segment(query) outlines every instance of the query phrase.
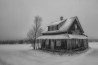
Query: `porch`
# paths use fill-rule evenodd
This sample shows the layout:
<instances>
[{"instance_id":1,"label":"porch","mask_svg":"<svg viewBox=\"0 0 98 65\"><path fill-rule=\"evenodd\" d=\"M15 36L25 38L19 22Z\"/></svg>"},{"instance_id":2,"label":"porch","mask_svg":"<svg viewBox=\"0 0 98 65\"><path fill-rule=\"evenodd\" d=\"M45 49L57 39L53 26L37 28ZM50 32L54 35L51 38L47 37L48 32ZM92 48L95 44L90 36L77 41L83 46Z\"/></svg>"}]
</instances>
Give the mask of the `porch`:
<instances>
[{"instance_id":1,"label":"porch","mask_svg":"<svg viewBox=\"0 0 98 65\"><path fill-rule=\"evenodd\" d=\"M48 50L55 51L68 51L80 49L84 49L88 48L88 40L86 36L80 35L72 35L66 34L68 35L54 35L42 36L38 38L39 42L40 42L40 46L42 46L38 49Z\"/></svg>"},{"instance_id":2,"label":"porch","mask_svg":"<svg viewBox=\"0 0 98 65\"><path fill-rule=\"evenodd\" d=\"M66 51L73 50L84 49L88 48L88 43L87 39L54 39L56 40L50 39L46 39L42 40L41 44L41 48L40 49L46 50L59 51Z\"/></svg>"}]
</instances>

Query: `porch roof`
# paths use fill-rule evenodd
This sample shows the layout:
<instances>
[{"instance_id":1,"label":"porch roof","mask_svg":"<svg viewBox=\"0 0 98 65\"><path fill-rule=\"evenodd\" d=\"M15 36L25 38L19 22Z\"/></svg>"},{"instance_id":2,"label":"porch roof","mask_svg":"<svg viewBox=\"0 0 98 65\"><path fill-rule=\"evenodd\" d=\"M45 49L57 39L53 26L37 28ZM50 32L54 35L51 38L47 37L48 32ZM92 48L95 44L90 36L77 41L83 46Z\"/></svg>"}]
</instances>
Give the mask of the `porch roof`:
<instances>
[{"instance_id":1,"label":"porch roof","mask_svg":"<svg viewBox=\"0 0 98 65\"><path fill-rule=\"evenodd\" d=\"M38 39L69 39L68 36L69 35L44 35L37 38Z\"/></svg>"},{"instance_id":2,"label":"porch roof","mask_svg":"<svg viewBox=\"0 0 98 65\"><path fill-rule=\"evenodd\" d=\"M38 39L87 39L87 37L83 35L79 35L67 34L62 34L60 35L44 35L37 38Z\"/></svg>"},{"instance_id":3,"label":"porch roof","mask_svg":"<svg viewBox=\"0 0 98 65\"><path fill-rule=\"evenodd\" d=\"M75 35L69 34L69 38L72 39L88 39L88 37L84 35L77 35L73 34Z\"/></svg>"}]
</instances>

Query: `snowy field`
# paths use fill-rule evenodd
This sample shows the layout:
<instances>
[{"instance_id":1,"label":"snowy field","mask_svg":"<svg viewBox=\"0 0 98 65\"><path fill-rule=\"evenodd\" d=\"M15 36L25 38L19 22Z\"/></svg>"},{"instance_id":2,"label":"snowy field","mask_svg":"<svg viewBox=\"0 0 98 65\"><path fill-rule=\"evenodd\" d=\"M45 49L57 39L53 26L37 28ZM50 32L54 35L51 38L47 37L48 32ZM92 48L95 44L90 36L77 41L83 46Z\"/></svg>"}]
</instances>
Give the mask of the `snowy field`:
<instances>
[{"instance_id":1,"label":"snowy field","mask_svg":"<svg viewBox=\"0 0 98 65\"><path fill-rule=\"evenodd\" d=\"M24 44L8 45L0 45L0 65L98 65L98 43L94 42L93 43L89 43L89 45L91 48L91 49L84 53L77 55L67 56L69 55L60 55L62 56L58 55L54 55L47 53L46 53L39 51L32 50L32 48L30 44Z\"/></svg>"}]
</instances>

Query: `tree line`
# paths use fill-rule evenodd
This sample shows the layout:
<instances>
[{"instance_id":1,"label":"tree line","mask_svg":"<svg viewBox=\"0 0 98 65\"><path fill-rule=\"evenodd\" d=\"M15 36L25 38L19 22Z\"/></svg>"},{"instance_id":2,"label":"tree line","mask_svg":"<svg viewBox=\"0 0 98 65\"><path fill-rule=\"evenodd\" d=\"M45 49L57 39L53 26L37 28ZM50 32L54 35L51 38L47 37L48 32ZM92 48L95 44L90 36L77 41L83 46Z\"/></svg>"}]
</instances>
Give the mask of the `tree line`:
<instances>
[{"instance_id":1,"label":"tree line","mask_svg":"<svg viewBox=\"0 0 98 65\"><path fill-rule=\"evenodd\" d=\"M34 40L27 39L25 40L2 40L1 39L0 44L30 44L34 43Z\"/></svg>"}]
</instances>

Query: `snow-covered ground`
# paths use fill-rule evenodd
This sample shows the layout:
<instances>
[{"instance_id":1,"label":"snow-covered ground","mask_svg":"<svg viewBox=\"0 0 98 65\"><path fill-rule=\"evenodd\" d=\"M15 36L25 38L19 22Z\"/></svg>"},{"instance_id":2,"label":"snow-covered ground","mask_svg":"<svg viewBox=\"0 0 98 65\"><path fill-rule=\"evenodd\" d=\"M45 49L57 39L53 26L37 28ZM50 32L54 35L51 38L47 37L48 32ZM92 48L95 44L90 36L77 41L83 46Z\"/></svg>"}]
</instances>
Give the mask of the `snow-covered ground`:
<instances>
[{"instance_id":1,"label":"snow-covered ground","mask_svg":"<svg viewBox=\"0 0 98 65\"><path fill-rule=\"evenodd\" d=\"M40 51L32 50L32 48L30 44L24 44L8 45L0 45L0 65L98 65L98 43L96 42L92 42L94 43L89 43L89 45L91 48L91 49L84 53L77 55L67 56L69 55L60 55L62 56L58 55L54 55L47 53L42 52Z\"/></svg>"}]
</instances>

